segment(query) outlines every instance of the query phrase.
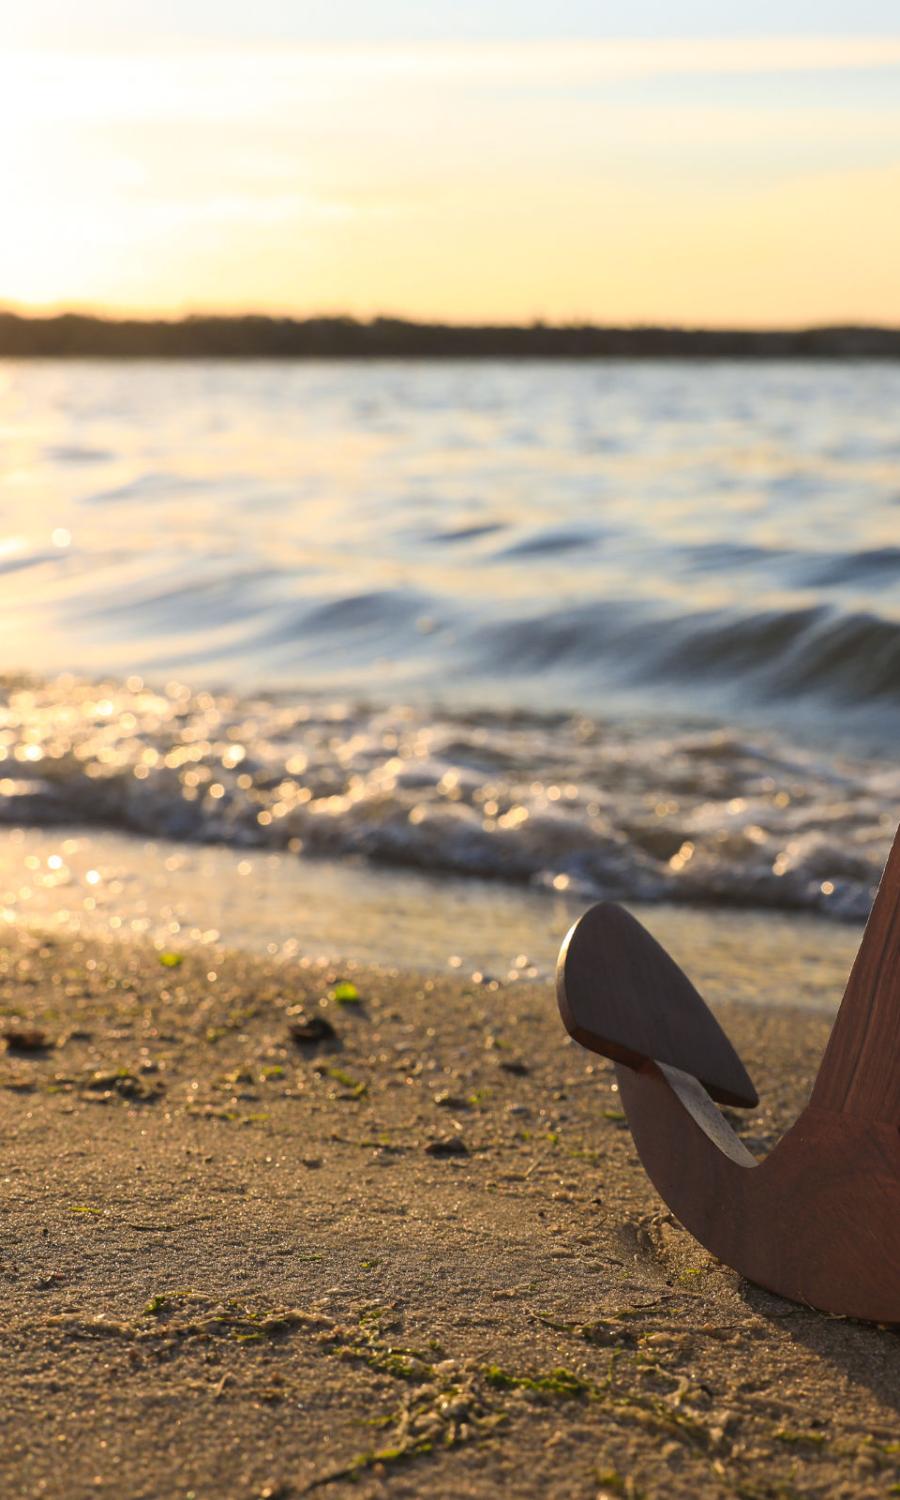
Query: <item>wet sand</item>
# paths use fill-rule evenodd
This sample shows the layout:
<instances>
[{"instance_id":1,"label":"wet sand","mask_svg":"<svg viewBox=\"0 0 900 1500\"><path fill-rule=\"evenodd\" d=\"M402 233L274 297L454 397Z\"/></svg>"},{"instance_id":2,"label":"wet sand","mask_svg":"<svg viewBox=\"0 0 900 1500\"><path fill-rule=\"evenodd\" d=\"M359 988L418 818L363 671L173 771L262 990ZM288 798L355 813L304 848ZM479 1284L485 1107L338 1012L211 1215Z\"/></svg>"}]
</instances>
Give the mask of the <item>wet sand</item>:
<instances>
[{"instance_id":1,"label":"wet sand","mask_svg":"<svg viewBox=\"0 0 900 1500\"><path fill-rule=\"evenodd\" d=\"M315 967L203 950L162 958L152 947L18 933L0 954L2 1027L13 1035L37 1028L49 1045L0 1053L4 1159L0 1267L4 1296L0 1397L0 1494L15 1496L274 1500L307 1493L408 1496L880 1496L900 1492L900 1337L897 1332L824 1317L756 1289L710 1258L668 1215L638 1165L608 1067L564 1038L547 982L486 983L348 966ZM724 1003L715 985L709 994L760 1087L764 1105L739 1126L750 1149L765 1152L802 1105L830 1025L827 1014ZM297 1044L290 1032L313 1017L334 1027L333 1040ZM833 1003L831 970L809 980Z\"/></svg>"}]
</instances>

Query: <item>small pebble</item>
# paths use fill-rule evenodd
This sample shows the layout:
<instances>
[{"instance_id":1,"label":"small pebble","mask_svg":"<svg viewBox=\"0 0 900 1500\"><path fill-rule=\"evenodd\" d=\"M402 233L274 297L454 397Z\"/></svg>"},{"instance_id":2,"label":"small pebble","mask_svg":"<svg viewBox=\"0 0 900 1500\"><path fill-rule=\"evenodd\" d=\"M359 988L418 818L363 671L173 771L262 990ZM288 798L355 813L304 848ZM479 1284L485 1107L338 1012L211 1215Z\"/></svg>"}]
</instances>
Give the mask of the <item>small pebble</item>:
<instances>
[{"instance_id":1,"label":"small pebble","mask_svg":"<svg viewBox=\"0 0 900 1500\"><path fill-rule=\"evenodd\" d=\"M3 1037L7 1044L8 1050L12 1052L29 1053L39 1052L47 1050L52 1044L46 1033L38 1028L7 1028L3 1033Z\"/></svg>"},{"instance_id":2,"label":"small pebble","mask_svg":"<svg viewBox=\"0 0 900 1500\"><path fill-rule=\"evenodd\" d=\"M313 1044L326 1040L334 1039L336 1035L335 1029L325 1017L316 1015L309 1016L304 1014L292 1022L289 1029L291 1038L297 1046Z\"/></svg>"},{"instance_id":3,"label":"small pebble","mask_svg":"<svg viewBox=\"0 0 900 1500\"><path fill-rule=\"evenodd\" d=\"M468 1149L460 1136L430 1141L425 1148L426 1153L432 1156L440 1158L458 1156L468 1156Z\"/></svg>"}]
</instances>

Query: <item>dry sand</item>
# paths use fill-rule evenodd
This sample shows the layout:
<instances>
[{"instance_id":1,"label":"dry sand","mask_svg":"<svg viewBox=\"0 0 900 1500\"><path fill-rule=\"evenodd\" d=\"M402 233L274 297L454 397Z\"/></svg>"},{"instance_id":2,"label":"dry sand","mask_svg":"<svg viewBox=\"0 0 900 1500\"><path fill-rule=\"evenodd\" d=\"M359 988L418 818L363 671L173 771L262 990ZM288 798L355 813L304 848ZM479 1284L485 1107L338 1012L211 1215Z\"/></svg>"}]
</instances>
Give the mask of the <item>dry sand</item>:
<instances>
[{"instance_id":1,"label":"dry sand","mask_svg":"<svg viewBox=\"0 0 900 1500\"><path fill-rule=\"evenodd\" d=\"M711 1259L668 1215L639 1167L607 1066L564 1039L548 984L486 984L353 970L362 1003L339 1004L329 994L347 971L304 970L241 956L190 955L167 967L153 949L19 936L0 957L0 1002L6 1029L41 1028L52 1046L0 1056L4 1157L0 1262L4 1299L0 1385L0 1495L12 1497L179 1497L183 1500L272 1500L306 1493L407 1496L881 1496L900 1493L900 1337L897 1332L828 1318L756 1289ZM716 1006L764 1093L764 1106L740 1126L751 1149L766 1150L803 1103L829 1024L811 1013ZM339 1033L335 1044L299 1048L289 1036L299 1008L326 1017Z\"/></svg>"}]
</instances>

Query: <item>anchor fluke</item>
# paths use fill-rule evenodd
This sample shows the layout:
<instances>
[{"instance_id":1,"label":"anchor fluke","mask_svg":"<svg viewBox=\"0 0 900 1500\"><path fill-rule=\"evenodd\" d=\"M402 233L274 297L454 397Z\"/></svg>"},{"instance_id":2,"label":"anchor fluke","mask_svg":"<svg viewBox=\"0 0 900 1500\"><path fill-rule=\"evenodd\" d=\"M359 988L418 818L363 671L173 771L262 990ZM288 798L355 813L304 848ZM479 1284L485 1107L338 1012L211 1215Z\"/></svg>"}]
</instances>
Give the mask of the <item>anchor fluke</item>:
<instances>
[{"instance_id":1,"label":"anchor fluke","mask_svg":"<svg viewBox=\"0 0 900 1500\"><path fill-rule=\"evenodd\" d=\"M646 1060L666 1063L696 1077L715 1101L732 1106L752 1108L759 1104L755 1088L733 1046L691 982L663 948L629 912L613 903L602 903L589 909L571 929L562 945L557 966L557 996L562 1019L570 1035L586 1047L634 1069Z\"/></svg>"}]
</instances>

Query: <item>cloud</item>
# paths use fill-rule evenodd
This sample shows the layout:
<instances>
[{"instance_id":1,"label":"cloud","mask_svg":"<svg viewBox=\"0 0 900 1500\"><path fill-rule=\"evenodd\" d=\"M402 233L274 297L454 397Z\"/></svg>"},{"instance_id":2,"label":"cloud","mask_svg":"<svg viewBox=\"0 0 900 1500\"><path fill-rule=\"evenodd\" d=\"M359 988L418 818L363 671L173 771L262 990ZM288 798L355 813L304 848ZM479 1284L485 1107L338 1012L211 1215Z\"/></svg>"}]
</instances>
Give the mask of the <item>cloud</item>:
<instances>
[{"instance_id":1,"label":"cloud","mask_svg":"<svg viewBox=\"0 0 900 1500\"><path fill-rule=\"evenodd\" d=\"M465 85L546 87L658 78L878 71L900 67L900 36L878 38L822 37L621 41L479 42L454 44L246 47L178 45L165 48L85 53L8 50L0 62L0 99L6 100L4 112L26 119L84 121L97 120L267 118L317 103L358 103L363 96L401 87L410 90Z\"/></svg>"}]
</instances>

